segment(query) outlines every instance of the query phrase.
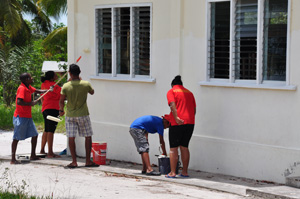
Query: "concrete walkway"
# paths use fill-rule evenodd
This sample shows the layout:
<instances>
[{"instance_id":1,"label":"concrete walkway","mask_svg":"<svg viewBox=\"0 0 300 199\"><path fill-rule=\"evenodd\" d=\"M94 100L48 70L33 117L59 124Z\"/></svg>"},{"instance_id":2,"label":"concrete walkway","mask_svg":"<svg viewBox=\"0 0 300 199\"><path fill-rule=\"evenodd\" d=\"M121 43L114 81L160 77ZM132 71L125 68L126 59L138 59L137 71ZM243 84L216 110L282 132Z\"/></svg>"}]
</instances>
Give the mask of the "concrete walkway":
<instances>
[{"instance_id":1,"label":"concrete walkway","mask_svg":"<svg viewBox=\"0 0 300 199\"><path fill-rule=\"evenodd\" d=\"M276 184L263 182L241 178L198 171L189 170L190 178L184 178L178 177L174 179L168 179L163 176L148 176L140 174L141 165L133 163L124 162L116 161L107 161L107 165L102 165L97 168L84 168L84 158L78 158L79 168L75 169L85 169L97 170L115 175L132 176L130 177L142 178L161 181L166 181L185 185L194 186L231 193L243 196L257 196L265 198L288 199L300 199L300 190L298 189ZM42 164L60 167L63 167L71 162L71 158L65 155L61 157L63 158L51 159L46 158L38 161L31 161L30 164ZM6 161L10 161L10 156L0 156L0 160ZM158 168L153 167L157 170Z\"/></svg>"},{"instance_id":2,"label":"concrete walkway","mask_svg":"<svg viewBox=\"0 0 300 199\"><path fill-rule=\"evenodd\" d=\"M97 170L115 175L120 175L137 178L142 178L160 181L165 181L180 184L204 188L245 196L256 196L264 198L289 199L300 199L300 189L285 186L269 182L265 182L230 176L223 175L191 170L189 172L190 178L185 178L179 177L172 179L163 177L165 176L148 176L140 174L141 165L133 163L123 162L112 160L107 161L107 165L102 165L97 168L88 168L84 167L84 158L78 158L79 168L75 169L92 170L97 171ZM52 159L47 158L37 161L32 161L29 163L38 165L42 164L60 167L63 167L71 162L71 157L65 155L60 158ZM9 153L4 154L2 149L10 148L11 142L3 142L3 133L0 132L0 151L2 150L0 154L0 160L5 161L10 161L10 157ZM153 167L158 171L158 168Z\"/></svg>"}]
</instances>

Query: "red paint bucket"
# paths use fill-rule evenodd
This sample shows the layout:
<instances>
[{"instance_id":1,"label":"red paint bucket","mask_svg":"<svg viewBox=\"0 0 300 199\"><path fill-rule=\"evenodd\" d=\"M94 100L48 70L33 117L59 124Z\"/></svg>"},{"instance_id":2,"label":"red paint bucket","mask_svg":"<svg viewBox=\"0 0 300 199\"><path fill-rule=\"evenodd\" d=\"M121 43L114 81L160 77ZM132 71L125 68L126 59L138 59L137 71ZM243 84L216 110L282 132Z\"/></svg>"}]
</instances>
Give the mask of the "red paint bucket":
<instances>
[{"instance_id":1,"label":"red paint bucket","mask_svg":"<svg viewBox=\"0 0 300 199\"><path fill-rule=\"evenodd\" d=\"M99 165L105 165L106 163L106 159L107 143L105 142L93 142L92 145L92 152L93 162Z\"/></svg>"}]
</instances>

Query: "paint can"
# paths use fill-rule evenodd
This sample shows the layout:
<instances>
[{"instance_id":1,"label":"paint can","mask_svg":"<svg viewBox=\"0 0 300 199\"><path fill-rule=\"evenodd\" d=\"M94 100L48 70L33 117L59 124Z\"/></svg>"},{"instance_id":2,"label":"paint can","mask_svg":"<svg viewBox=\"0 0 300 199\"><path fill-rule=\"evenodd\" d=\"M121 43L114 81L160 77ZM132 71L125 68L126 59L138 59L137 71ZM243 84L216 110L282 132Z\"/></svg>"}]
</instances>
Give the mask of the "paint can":
<instances>
[{"instance_id":1,"label":"paint can","mask_svg":"<svg viewBox=\"0 0 300 199\"><path fill-rule=\"evenodd\" d=\"M171 169L170 163L170 159L169 157L164 155L162 155L158 156L158 158L159 172L162 174L166 174L170 173ZM179 158L178 156L178 161L176 169L176 174L178 174L178 170L180 165Z\"/></svg>"},{"instance_id":2,"label":"paint can","mask_svg":"<svg viewBox=\"0 0 300 199\"><path fill-rule=\"evenodd\" d=\"M93 142L92 145L92 154L93 162L99 165L105 165L106 163L107 144L106 142Z\"/></svg>"}]
</instances>

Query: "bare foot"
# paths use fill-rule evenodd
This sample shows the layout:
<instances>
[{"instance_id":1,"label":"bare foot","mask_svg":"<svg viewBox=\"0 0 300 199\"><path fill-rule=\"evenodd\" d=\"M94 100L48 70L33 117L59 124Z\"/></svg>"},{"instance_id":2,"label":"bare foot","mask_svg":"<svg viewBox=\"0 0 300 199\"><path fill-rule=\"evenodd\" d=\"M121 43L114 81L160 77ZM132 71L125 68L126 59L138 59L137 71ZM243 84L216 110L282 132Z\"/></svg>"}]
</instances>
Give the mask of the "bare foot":
<instances>
[{"instance_id":1,"label":"bare foot","mask_svg":"<svg viewBox=\"0 0 300 199\"><path fill-rule=\"evenodd\" d=\"M37 156L32 156L31 155L30 160L34 160L32 161L37 160L41 160L41 158Z\"/></svg>"},{"instance_id":2,"label":"bare foot","mask_svg":"<svg viewBox=\"0 0 300 199\"><path fill-rule=\"evenodd\" d=\"M50 158L60 158L62 156L55 154L49 154L45 157Z\"/></svg>"},{"instance_id":3,"label":"bare foot","mask_svg":"<svg viewBox=\"0 0 300 199\"><path fill-rule=\"evenodd\" d=\"M9 163L12 164L21 164L21 162L16 160L13 160Z\"/></svg>"},{"instance_id":4,"label":"bare foot","mask_svg":"<svg viewBox=\"0 0 300 199\"><path fill-rule=\"evenodd\" d=\"M42 151L41 149L40 154L48 154L43 150Z\"/></svg>"}]
</instances>

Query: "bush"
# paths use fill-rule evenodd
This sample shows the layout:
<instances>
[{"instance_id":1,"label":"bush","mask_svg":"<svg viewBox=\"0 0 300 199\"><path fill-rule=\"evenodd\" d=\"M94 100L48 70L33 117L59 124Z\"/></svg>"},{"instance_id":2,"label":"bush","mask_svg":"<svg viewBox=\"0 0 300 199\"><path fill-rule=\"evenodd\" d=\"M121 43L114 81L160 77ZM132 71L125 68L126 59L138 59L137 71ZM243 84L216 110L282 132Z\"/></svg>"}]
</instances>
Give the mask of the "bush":
<instances>
[{"instance_id":1,"label":"bush","mask_svg":"<svg viewBox=\"0 0 300 199\"><path fill-rule=\"evenodd\" d=\"M3 104L0 104L0 129L7 130L13 130L13 117L15 109L15 105L7 106ZM36 105L32 107L32 117L38 132L43 132L44 128L44 121L43 116L41 111L42 107L41 105ZM56 133L64 133L65 131L65 125L64 118L63 116L63 121L58 123L56 131Z\"/></svg>"},{"instance_id":2,"label":"bush","mask_svg":"<svg viewBox=\"0 0 300 199\"><path fill-rule=\"evenodd\" d=\"M12 129L13 127L13 118L15 107L14 105L7 107L6 105L2 104L0 104L0 129Z\"/></svg>"}]
</instances>

